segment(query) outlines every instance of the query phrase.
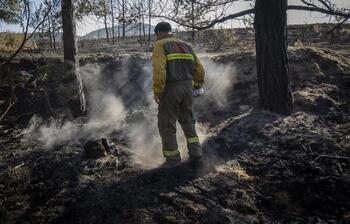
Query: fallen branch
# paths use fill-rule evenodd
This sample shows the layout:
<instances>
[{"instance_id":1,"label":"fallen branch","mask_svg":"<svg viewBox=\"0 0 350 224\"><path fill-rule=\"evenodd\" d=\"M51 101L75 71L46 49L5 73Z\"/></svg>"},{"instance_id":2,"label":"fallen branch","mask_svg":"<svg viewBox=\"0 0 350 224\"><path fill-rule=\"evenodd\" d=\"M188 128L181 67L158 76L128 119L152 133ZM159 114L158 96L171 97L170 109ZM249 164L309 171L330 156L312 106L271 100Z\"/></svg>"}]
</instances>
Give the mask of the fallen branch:
<instances>
[{"instance_id":1,"label":"fallen branch","mask_svg":"<svg viewBox=\"0 0 350 224\"><path fill-rule=\"evenodd\" d=\"M21 84L16 84L18 85L12 86L11 98L10 99L9 106L7 108L0 117L0 121L7 115L11 108L15 105L17 101L17 97L15 95L14 91L17 86Z\"/></svg>"},{"instance_id":2,"label":"fallen branch","mask_svg":"<svg viewBox=\"0 0 350 224\"><path fill-rule=\"evenodd\" d=\"M271 200L271 197L270 196L266 196L254 189L253 187L246 183L242 182L238 179L235 178L231 176L226 173L222 172L221 174L230 179L233 180L238 183L241 187L245 187L248 188L257 195L263 199L269 201Z\"/></svg>"},{"instance_id":3,"label":"fallen branch","mask_svg":"<svg viewBox=\"0 0 350 224\"><path fill-rule=\"evenodd\" d=\"M322 158L338 159L340 160L344 159L342 160L350 160L350 157L340 156L323 155L321 155L319 156L310 163L313 163Z\"/></svg>"},{"instance_id":4,"label":"fallen branch","mask_svg":"<svg viewBox=\"0 0 350 224\"><path fill-rule=\"evenodd\" d=\"M308 149L306 147L301 141L297 140L296 139L297 142L302 148L305 153L309 153Z\"/></svg>"},{"instance_id":5,"label":"fallen branch","mask_svg":"<svg viewBox=\"0 0 350 224\"><path fill-rule=\"evenodd\" d=\"M251 186L249 184L243 183L239 183L242 184L244 186L248 187L250 190L262 198L268 201L272 199L271 198L266 196L261 193L257 191Z\"/></svg>"},{"instance_id":6,"label":"fallen branch","mask_svg":"<svg viewBox=\"0 0 350 224\"><path fill-rule=\"evenodd\" d=\"M0 121L5 117L12 107L16 104L17 100L17 97L14 101L10 102L9 106L7 108L1 116L0 119Z\"/></svg>"},{"instance_id":7,"label":"fallen branch","mask_svg":"<svg viewBox=\"0 0 350 224\"><path fill-rule=\"evenodd\" d=\"M24 166L28 164L22 162L22 163L14 167L13 170L15 170Z\"/></svg>"}]
</instances>

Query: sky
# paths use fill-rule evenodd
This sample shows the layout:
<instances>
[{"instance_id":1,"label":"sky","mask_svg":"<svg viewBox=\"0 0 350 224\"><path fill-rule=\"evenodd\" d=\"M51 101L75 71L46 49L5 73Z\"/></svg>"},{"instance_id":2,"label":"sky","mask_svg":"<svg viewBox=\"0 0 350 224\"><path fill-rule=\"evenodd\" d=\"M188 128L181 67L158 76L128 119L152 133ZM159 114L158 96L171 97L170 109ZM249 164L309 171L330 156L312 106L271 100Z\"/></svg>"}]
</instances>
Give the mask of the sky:
<instances>
[{"instance_id":1,"label":"sky","mask_svg":"<svg viewBox=\"0 0 350 224\"><path fill-rule=\"evenodd\" d=\"M312 12L305 12L301 11L289 10L288 13L288 24L306 24L328 22L329 18L319 13ZM103 28L103 24L92 17L87 17L77 24L77 34L81 36L100 28ZM0 23L0 32L10 31L13 32L21 32L21 28L17 25L13 25ZM250 3L244 2L237 2L232 10L232 13L241 11L242 10L250 8ZM245 25L239 20L230 20L223 24L224 27L242 27ZM333 0L338 6L346 8L350 8L350 0ZM289 5L297 5L301 0L288 0ZM35 4L39 4L41 0L34 0ZM160 20L154 20L152 23L153 25Z\"/></svg>"}]
</instances>

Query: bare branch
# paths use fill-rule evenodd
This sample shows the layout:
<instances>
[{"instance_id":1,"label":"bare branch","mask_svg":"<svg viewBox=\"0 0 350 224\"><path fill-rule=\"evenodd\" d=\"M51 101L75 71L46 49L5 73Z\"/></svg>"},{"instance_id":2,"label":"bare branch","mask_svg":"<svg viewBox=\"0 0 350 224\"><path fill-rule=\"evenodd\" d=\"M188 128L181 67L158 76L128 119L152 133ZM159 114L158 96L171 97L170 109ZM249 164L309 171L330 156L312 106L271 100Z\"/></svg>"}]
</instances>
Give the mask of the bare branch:
<instances>
[{"instance_id":1,"label":"bare branch","mask_svg":"<svg viewBox=\"0 0 350 224\"><path fill-rule=\"evenodd\" d=\"M15 88L21 84L15 84L17 85L13 85L11 89L11 98L9 100L9 104L7 108L5 110L0 117L0 121L7 115L10 110L16 103L18 99L17 98L15 95Z\"/></svg>"},{"instance_id":2,"label":"bare branch","mask_svg":"<svg viewBox=\"0 0 350 224\"><path fill-rule=\"evenodd\" d=\"M28 36L28 32L30 20L30 16L29 13L31 12L28 12L26 28L25 29L24 36L20 46L19 47L10 57L10 58L0 65L0 67L1 67L8 64L12 61L12 59L16 57L18 53L22 50L25 45L25 44L34 34L41 25L45 22L47 17L49 14L51 10L51 6L48 7L47 11L40 22L37 24L32 33ZM29 11L29 5L27 10ZM28 4L27 2L26 4Z\"/></svg>"},{"instance_id":3,"label":"bare branch","mask_svg":"<svg viewBox=\"0 0 350 224\"><path fill-rule=\"evenodd\" d=\"M316 5L311 3L312 2L308 2L305 0L301 0L301 2L302 2L306 5L312 7L318 7Z\"/></svg>"},{"instance_id":4,"label":"bare branch","mask_svg":"<svg viewBox=\"0 0 350 224\"><path fill-rule=\"evenodd\" d=\"M328 31L327 32L325 35L326 36L332 33L334 33L332 32L338 29L347 21L348 21L349 18L346 18L344 19L334 27Z\"/></svg>"},{"instance_id":5,"label":"bare branch","mask_svg":"<svg viewBox=\"0 0 350 224\"><path fill-rule=\"evenodd\" d=\"M317 0L324 5L329 11L334 11L334 5L332 6L330 2L322 0Z\"/></svg>"},{"instance_id":6,"label":"bare branch","mask_svg":"<svg viewBox=\"0 0 350 224\"><path fill-rule=\"evenodd\" d=\"M295 10L308 11L324 13L324 14L336 16L347 18L350 18L350 13L348 13L340 11L330 11L330 10L318 7L301 6L299 5L290 5L286 8L289 10Z\"/></svg>"},{"instance_id":7,"label":"bare branch","mask_svg":"<svg viewBox=\"0 0 350 224\"><path fill-rule=\"evenodd\" d=\"M214 27L216 24L224 22L228 20L233 19L254 13L256 11L253 9L249 9L237 13L231 14L227 16L220 18L212 20L208 25L202 26L193 26L170 17L166 16L161 16L153 15L153 17L164 18L172 21L182 26L189 28L193 28L197 30L205 30Z\"/></svg>"}]
</instances>

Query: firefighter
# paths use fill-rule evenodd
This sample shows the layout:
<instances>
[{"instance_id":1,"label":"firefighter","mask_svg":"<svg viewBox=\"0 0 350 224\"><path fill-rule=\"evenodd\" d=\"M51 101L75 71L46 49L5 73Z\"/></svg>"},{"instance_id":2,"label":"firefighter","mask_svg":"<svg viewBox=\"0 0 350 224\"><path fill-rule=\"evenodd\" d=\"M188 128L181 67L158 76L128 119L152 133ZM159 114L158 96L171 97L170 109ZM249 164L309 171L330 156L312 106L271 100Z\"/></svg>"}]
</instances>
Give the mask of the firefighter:
<instances>
[{"instance_id":1,"label":"firefighter","mask_svg":"<svg viewBox=\"0 0 350 224\"><path fill-rule=\"evenodd\" d=\"M153 50L152 64L153 66L153 85L154 99L158 105L158 127L162 142L163 154L166 160L163 166L168 167L172 167L178 164L181 160L180 154L176 138L176 123L178 120L182 128L187 139L187 145L190 163L195 168L201 165L202 161L202 151L198 136L195 127L195 121L193 111L193 91L202 88L204 81L204 70L201 63L191 47L187 44L176 38L171 33L171 25L166 22L159 22L154 29L157 38Z\"/></svg>"}]
</instances>

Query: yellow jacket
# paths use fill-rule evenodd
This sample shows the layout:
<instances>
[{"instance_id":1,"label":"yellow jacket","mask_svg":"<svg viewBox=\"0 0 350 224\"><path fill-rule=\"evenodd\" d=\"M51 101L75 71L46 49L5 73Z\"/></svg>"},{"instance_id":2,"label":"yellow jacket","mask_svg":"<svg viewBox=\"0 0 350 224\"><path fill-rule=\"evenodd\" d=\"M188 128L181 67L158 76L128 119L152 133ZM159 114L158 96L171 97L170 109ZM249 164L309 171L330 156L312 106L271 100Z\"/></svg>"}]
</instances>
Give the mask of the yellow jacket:
<instances>
[{"instance_id":1,"label":"yellow jacket","mask_svg":"<svg viewBox=\"0 0 350 224\"><path fill-rule=\"evenodd\" d=\"M155 95L160 95L164 92L164 88L167 82L168 83L179 81L192 80L194 81L193 88L200 88L203 86L205 73L202 65L198 58L189 45L176 38L170 35L155 42L152 59L153 71L153 91Z\"/></svg>"}]
</instances>

